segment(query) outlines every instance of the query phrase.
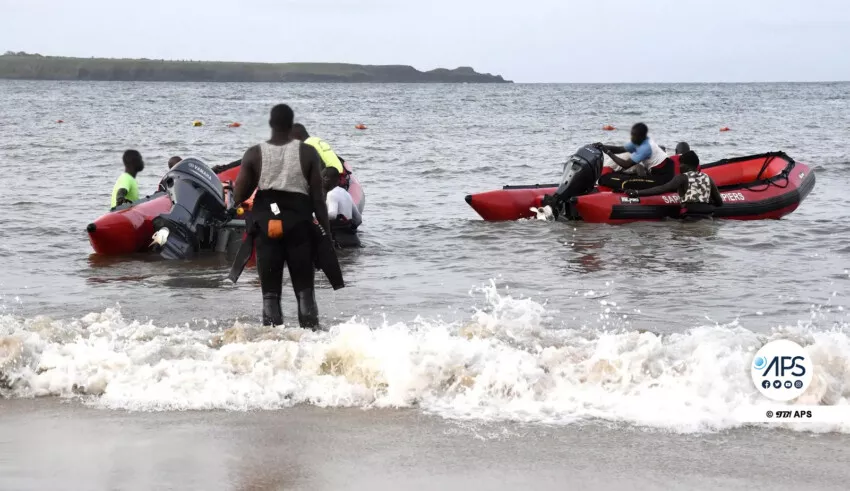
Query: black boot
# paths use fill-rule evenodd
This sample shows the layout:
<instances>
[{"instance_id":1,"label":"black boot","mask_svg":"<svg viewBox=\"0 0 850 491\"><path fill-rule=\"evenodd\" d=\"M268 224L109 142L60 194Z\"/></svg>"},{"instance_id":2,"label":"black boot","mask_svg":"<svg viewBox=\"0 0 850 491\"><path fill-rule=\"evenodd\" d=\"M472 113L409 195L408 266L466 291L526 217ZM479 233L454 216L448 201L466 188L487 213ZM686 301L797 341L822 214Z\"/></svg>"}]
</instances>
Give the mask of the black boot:
<instances>
[{"instance_id":1,"label":"black boot","mask_svg":"<svg viewBox=\"0 0 850 491\"><path fill-rule=\"evenodd\" d=\"M313 288L308 288L296 293L298 304L298 314L300 326L303 328L315 329L319 327L318 314L318 309L315 297L315 292Z\"/></svg>"},{"instance_id":2,"label":"black boot","mask_svg":"<svg viewBox=\"0 0 850 491\"><path fill-rule=\"evenodd\" d=\"M281 302L280 295L272 293L263 293L263 310L262 317L264 326L278 326L283 325L283 317L281 309Z\"/></svg>"}]
</instances>

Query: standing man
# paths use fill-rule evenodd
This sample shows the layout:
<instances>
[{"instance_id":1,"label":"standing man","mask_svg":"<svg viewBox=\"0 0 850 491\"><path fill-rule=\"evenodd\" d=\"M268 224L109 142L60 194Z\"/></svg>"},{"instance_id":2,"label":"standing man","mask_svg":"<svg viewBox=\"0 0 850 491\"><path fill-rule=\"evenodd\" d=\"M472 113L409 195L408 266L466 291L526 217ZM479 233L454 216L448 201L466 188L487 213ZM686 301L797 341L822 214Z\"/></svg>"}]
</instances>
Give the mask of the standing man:
<instances>
[{"instance_id":1,"label":"standing man","mask_svg":"<svg viewBox=\"0 0 850 491\"><path fill-rule=\"evenodd\" d=\"M138 185L136 179L137 174L144 169L144 163L141 154L136 150L126 150L123 155L124 173L121 174L115 184L112 192L111 205L113 209L125 203L133 203L139 199Z\"/></svg>"},{"instance_id":2,"label":"standing man","mask_svg":"<svg viewBox=\"0 0 850 491\"><path fill-rule=\"evenodd\" d=\"M287 265L298 305L298 316L301 327L318 328L318 309L315 298L314 281L314 252L313 213L326 232L331 233L322 182L320 158L315 149L290 136L294 119L294 112L288 105L280 104L272 108L269 122L271 129L270 139L248 149L244 154L234 190L234 203L244 202L257 190L252 209L253 233L257 234L256 247L257 265L263 296L263 325L283 325L281 301L283 266Z\"/></svg>"}]
</instances>

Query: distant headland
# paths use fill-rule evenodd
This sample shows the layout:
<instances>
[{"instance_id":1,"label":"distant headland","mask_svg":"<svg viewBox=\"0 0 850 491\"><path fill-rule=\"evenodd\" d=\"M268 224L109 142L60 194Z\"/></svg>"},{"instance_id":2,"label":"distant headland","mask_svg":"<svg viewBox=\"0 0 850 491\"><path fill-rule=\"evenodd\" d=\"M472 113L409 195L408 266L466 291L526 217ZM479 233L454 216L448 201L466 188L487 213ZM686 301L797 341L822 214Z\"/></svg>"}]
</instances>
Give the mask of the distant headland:
<instances>
[{"instance_id":1,"label":"distant headland","mask_svg":"<svg viewBox=\"0 0 850 491\"><path fill-rule=\"evenodd\" d=\"M260 63L184 61L137 59L80 58L45 56L20 52L7 52L0 56L0 79L108 81L221 82L277 82L358 83L511 83L499 75L481 74L468 67L419 71L411 66L397 65L366 65L327 63Z\"/></svg>"}]
</instances>

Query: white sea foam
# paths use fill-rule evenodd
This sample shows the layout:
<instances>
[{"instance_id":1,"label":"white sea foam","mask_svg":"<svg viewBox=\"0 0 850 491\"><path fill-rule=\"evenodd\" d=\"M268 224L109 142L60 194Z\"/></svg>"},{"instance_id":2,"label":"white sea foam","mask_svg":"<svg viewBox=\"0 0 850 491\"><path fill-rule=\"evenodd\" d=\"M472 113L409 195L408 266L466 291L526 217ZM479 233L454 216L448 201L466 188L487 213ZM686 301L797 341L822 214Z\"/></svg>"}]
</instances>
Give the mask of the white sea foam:
<instances>
[{"instance_id":1,"label":"white sea foam","mask_svg":"<svg viewBox=\"0 0 850 491\"><path fill-rule=\"evenodd\" d=\"M804 345L816 364L814 382L799 404L850 404L850 341L844 325L825 332L804 324L776 328L771 334L757 334L737 324L694 327L680 334L661 336L648 332L552 326L551 312L538 302L499 294L493 285L483 290L489 306L464 323L447 323L421 320L408 324L369 325L354 318L319 334L299 329L275 329L239 324L226 329L213 324L205 329L127 321L114 309L70 321L0 316L0 394L10 397L76 396L97 407L137 410L270 409L306 404L330 407L415 407L444 417L480 421L507 420L564 424L594 419L634 424L684 432L712 430L741 426L732 416L740 408L770 405L753 386L748 369L755 351L770 339L789 338ZM843 424L815 427L802 424L789 428L850 433L850 421ZM601 300L601 317L617 305Z\"/></svg>"}]
</instances>

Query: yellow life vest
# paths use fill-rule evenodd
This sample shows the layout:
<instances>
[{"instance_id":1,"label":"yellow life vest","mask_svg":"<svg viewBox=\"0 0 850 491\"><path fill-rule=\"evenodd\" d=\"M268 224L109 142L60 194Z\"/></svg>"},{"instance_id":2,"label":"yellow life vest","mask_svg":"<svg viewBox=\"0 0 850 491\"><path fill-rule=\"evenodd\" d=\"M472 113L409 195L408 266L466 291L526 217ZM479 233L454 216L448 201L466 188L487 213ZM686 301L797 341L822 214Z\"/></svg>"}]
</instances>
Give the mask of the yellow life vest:
<instances>
[{"instance_id":1,"label":"yellow life vest","mask_svg":"<svg viewBox=\"0 0 850 491\"><path fill-rule=\"evenodd\" d=\"M342 174L344 173L342 164L337 156L331 148L329 144L323 140L317 137L309 137L303 142L315 148L324 163L326 167L332 167L337 169Z\"/></svg>"}]
</instances>

